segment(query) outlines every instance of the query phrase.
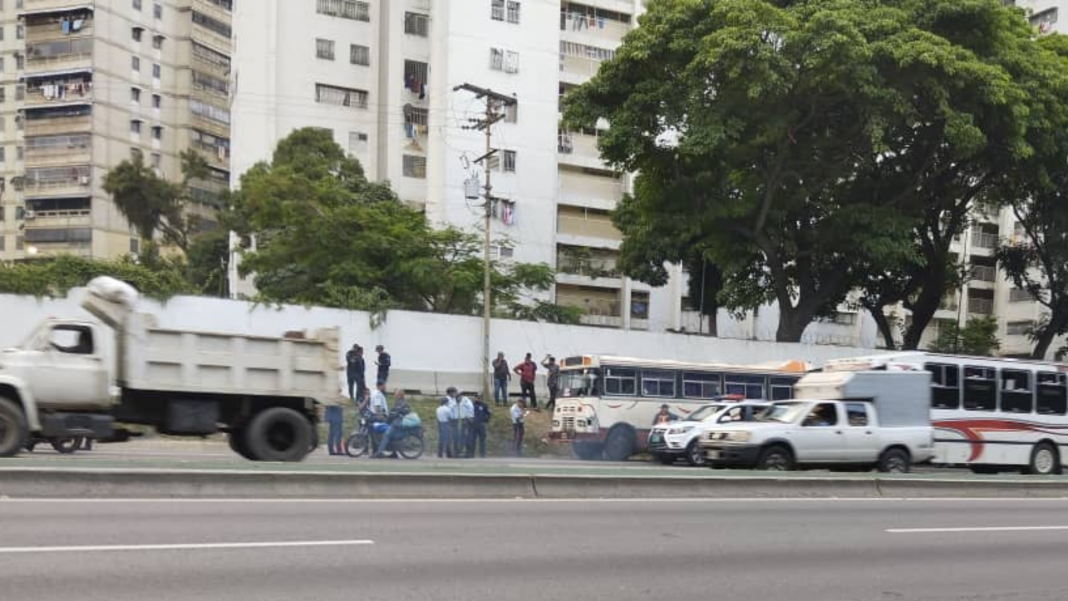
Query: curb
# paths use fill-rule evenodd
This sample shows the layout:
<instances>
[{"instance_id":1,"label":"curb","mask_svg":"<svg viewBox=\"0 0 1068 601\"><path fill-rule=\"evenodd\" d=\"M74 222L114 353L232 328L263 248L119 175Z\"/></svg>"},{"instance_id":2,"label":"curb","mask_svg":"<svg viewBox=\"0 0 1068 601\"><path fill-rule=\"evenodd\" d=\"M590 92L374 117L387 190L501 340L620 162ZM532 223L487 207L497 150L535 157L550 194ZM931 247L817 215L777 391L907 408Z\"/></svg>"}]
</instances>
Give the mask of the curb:
<instances>
[{"instance_id":1,"label":"curb","mask_svg":"<svg viewBox=\"0 0 1068 601\"><path fill-rule=\"evenodd\" d=\"M1015 481L970 479L937 479L898 477L877 477L869 479L774 477L687 478L635 476L361 473L215 470L76 469L0 468L0 498L85 499L264 499L693 499L932 498L962 497L983 498L1068 498L1068 479Z\"/></svg>"}]
</instances>

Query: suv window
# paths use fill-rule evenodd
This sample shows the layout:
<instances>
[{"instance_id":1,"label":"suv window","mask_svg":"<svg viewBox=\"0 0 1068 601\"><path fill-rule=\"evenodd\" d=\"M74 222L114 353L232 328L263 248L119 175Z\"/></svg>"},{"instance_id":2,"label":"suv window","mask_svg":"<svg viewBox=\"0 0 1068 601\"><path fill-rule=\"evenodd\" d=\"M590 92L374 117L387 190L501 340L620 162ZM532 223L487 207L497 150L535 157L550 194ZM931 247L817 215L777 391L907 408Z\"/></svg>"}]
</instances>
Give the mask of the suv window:
<instances>
[{"instance_id":1,"label":"suv window","mask_svg":"<svg viewBox=\"0 0 1068 601\"><path fill-rule=\"evenodd\" d=\"M832 403L821 403L814 406L803 421L802 425L809 427L825 427L837 425L838 421L836 405Z\"/></svg>"},{"instance_id":2,"label":"suv window","mask_svg":"<svg viewBox=\"0 0 1068 601\"><path fill-rule=\"evenodd\" d=\"M867 406L862 403L846 403L847 418L849 426L858 427L865 427L869 425L869 420Z\"/></svg>"}]
</instances>

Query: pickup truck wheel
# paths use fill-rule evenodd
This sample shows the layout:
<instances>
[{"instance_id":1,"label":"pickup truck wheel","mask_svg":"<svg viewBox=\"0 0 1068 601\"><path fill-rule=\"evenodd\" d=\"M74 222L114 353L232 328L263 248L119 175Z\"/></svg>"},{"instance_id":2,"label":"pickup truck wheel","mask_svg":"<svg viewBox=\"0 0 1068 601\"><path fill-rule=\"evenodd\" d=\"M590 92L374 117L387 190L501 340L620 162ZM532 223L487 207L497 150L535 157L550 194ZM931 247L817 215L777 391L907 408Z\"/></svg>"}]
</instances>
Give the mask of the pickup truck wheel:
<instances>
[{"instance_id":1,"label":"pickup truck wheel","mask_svg":"<svg viewBox=\"0 0 1068 601\"><path fill-rule=\"evenodd\" d=\"M1055 447L1049 443L1044 442L1036 445L1032 452L1028 470L1027 473L1034 475L1052 475L1060 473L1060 462L1059 455Z\"/></svg>"},{"instance_id":2,"label":"pickup truck wheel","mask_svg":"<svg viewBox=\"0 0 1068 601\"><path fill-rule=\"evenodd\" d=\"M908 473L911 468L911 461L908 453L901 449L893 448L885 451L881 456L878 463L877 468L879 472L888 473Z\"/></svg>"},{"instance_id":3,"label":"pickup truck wheel","mask_svg":"<svg viewBox=\"0 0 1068 601\"><path fill-rule=\"evenodd\" d=\"M698 439L696 438L688 444L686 451L686 458L689 465L697 467L702 467L707 465L707 457L698 443Z\"/></svg>"},{"instance_id":4,"label":"pickup truck wheel","mask_svg":"<svg viewBox=\"0 0 1068 601\"><path fill-rule=\"evenodd\" d=\"M311 425L307 418L294 410L282 407L274 407L262 411L253 417L246 432L246 443L251 454L256 460L265 461L293 462L302 460L308 453L311 443Z\"/></svg>"},{"instance_id":5,"label":"pickup truck wheel","mask_svg":"<svg viewBox=\"0 0 1068 601\"><path fill-rule=\"evenodd\" d=\"M62 438L54 439L51 443L52 447L59 453L64 454L72 454L78 449L81 444L81 438L70 438Z\"/></svg>"},{"instance_id":6,"label":"pickup truck wheel","mask_svg":"<svg viewBox=\"0 0 1068 601\"><path fill-rule=\"evenodd\" d=\"M634 453L637 446L635 435L633 431L625 427L618 427L610 432L606 441L604 450L605 458L610 461L627 461Z\"/></svg>"},{"instance_id":7,"label":"pickup truck wheel","mask_svg":"<svg viewBox=\"0 0 1068 601\"><path fill-rule=\"evenodd\" d=\"M793 469L794 465L794 459L792 454L786 447L775 445L764 450L760 455L757 464L758 469L770 471L789 471Z\"/></svg>"},{"instance_id":8,"label":"pickup truck wheel","mask_svg":"<svg viewBox=\"0 0 1068 601\"><path fill-rule=\"evenodd\" d=\"M29 435L27 421L20 407L14 402L5 398L0 398L0 457L10 457L15 455L27 444Z\"/></svg>"},{"instance_id":9,"label":"pickup truck wheel","mask_svg":"<svg viewBox=\"0 0 1068 601\"><path fill-rule=\"evenodd\" d=\"M237 454L246 459L255 461L257 459L251 454L246 441L246 431L243 429L235 429L230 431L227 435L230 448Z\"/></svg>"}]
</instances>

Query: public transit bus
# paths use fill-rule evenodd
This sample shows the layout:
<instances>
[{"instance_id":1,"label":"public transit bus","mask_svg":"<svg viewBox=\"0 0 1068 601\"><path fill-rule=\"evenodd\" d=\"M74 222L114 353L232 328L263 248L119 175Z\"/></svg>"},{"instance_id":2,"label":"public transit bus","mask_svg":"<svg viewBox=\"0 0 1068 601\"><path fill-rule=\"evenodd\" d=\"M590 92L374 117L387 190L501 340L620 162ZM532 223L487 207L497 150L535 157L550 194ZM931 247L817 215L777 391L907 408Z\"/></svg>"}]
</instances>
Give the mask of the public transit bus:
<instances>
[{"instance_id":1,"label":"public transit bus","mask_svg":"<svg viewBox=\"0 0 1068 601\"><path fill-rule=\"evenodd\" d=\"M746 399L783 400L792 398L794 384L809 368L803 361L793 361L767 366L742 366L712 363L704 364L605 356L586 355L566 358L560 362L559 394L552 419L551 440L571 444L575 456L584 459L624 460L646 448L648 433L661 406L667 404L675 415L682 419L697 409L727 394Z\"/></svg>"},{"instance_id":2,"label":"public transit bus","mask_svg":"<svg viewBox=\"0 0 1068 601\"><path fill-rule=\"evenodd\" d=\"M844 371L876 369L927 370L932 374L931 418L935 431L935 464L967 466L977 473L990 473L1011 469L1037 474L1059 474L1068 456L1068 365L1041 361L968 357L920 352L902 352L877 356L832 360L823 367L827 371Z\"/></svg>"}]
</instances>

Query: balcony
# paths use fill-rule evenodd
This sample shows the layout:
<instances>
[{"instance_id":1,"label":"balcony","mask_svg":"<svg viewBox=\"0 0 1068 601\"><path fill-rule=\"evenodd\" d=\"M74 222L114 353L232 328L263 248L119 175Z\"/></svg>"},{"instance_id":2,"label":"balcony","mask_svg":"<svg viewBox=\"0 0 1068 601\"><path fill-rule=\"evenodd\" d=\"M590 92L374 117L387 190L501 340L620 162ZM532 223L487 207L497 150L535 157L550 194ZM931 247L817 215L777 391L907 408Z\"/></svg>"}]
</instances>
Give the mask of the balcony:
<instances>
[{"instance_id":1,"label":"balcony","mask_svg":"<svg viewBox=\"0 0 1068 601\"><path fill-rule=\"evenodd\" d=\"M225 54L230 54L232 51L231 39L219 33L198 24L196 24L192 29L192 40Z\"/></svg>"},{"instance_id":2,"label":"balcony","mask_svg":"<svg viewBox=\"0 0 1068 601\"><path fill-rule=\"evenodd\" d=\"M971 265L970 270L971 278L973 281L993 283L997 281L997 268L993 266L981 265Z\"/></svg>"},{"instance_id":3,"label":"balcony","mask_svg":"<svg viewBox=\"0 0 1068 601\"><path fill-rule=\"evenodd\" d=\"M26 223L27 227L42 228L58 228L85 227L91 225L91 211L87 210L79 211L34 211L32 219L27 215Z\"/></svg>"},{"instance_id":4,"label":"balcony","mask_svg":"<svg viewBox=\"0 0 1068 601\"><path fill-rule=\"evenodd\" d=\"M230 134L230 125L211 119L199 114L193 113L191 118L192 124L195 128L218 137L229 138Z\"/></svg>"},{"instance_id":5,"label":"balcony","mask_svg":"<svg viewBox=\"0 0 1068 601\"><path fill-rule=\"evenodd\" d=\"M83 8L88 3L83 0L24 0L21 14L43 14L51 12L57 12L72 11Z\"/></svg>"},{"instance_id":6,"label":"balcony","mask_svg":"<svg viewBox=\"0 0 1068 601\"><path fill-rule=\"evenodd\" d=\"M986 232L976 231L971 234L970 243L972 247L986 249L996 249L999 244L999 239L998 234Z\"/></svg>"},{"instance_id":7,"label":"balcony","mask_svg":"<svg viewBox=\"0 0 1068 601\"><path fill-rule=\"evenodd\" d=\"M91 146L87 145L81 146L38 148L32 149L27 147L25 153L25 167L36 167L53 166L88 163L91 159Z\"/></svg>"},{"instance_id":8,"label":"balcony","mask_svg":"<svg viewBox=\"0 0 1068 601\"><path fill-rule=\"evenodd\" d=\"M600 152L597 146L598 136L574 132L559 132L558 137L558 160L562 163L594 168L603 168L604 164L601 159Z\"/></svg>"},{"instance_id":9,"label":"balcony","mask_svg":"<svg viewBox=\"0 0 1068 601\"><path fill-rule=\"evenodd\" d=\"M78 115L80 116L60 117L40 119L25 119L25 137L70 133L89 133L92 128L92 115Z\"/></svg>"},{"instance_id":10,"label":"balcony","mask_svg":"<svg viewBox=\"0 0 1068 601\"><path fill-rule=\"evenodd\" d=\"M992 315L994 311L994 302L992 299L978 298L968 298L968 311L970 314L983 315Z\"/></svg>"},{"instance_id":11,"label":"balcony","mask_svg":"<svg viewBox=\"0 0 1068 601\"><path fill-rule=\"evenodd\" d=\"M566 169L561 169L559 173L560 181L560 190L558 196L561 203L584 205L592 201L601 201L597 204L607 204L613 206L619 201L624 191L623 182L617 178L591 175L578 170Z\"/></svg>"},{"instance_id":12,"label":"balcony","mask_svg":"<svg viewBox=\"0 0 1068 601\"><path fill-rule=\"evenodd\" d=\"M190 145L199 152L207 161L211 166L228 171L230 167L230 151L229 147L211 145L197 140L193 140Z\"/></svg>"},{"instance_id":13,"label":"balcony","mask_svg":"<svg viewBox=\"0 0 1068 601\"><path fill-rule=\"evenodd\" d=\"M51 71L81 69L88 69L92 67L93 43L92 38L76 38L36 43L27 43L26 52L26 74L31 76L34 71Z\"/></svg>"},{"instance_id":14,"label":"balcony","mask_svg":"<svg viewBox=\"0 0 1068 601\"><path fill-rule=\"evenodd\" d=\"M567 55L560 55L559 62L559 69L562 75L561 79L567 83L582 84L597 73L601 65L601 61L585 58Z\"/></svg>"},{"instance_id":15,"label":"balcony","mask_svg":"<svg viewBox=\"0 0 1068 601\"><path fill-rule=\"evenodd\" d=\"M58 106L74 104L81 104L92 102L93 98L92 80L79 79L51 81L47 83L31 83L26 91L25 106L30 108L48 106Z\"/></svg>"},{"instance_id":16,"label":"balcony","mask_svg":"<svg viewBox=\"0 0 1068 601\"><path fill-rule=\"evenodd\" d=\"M77 30L73 29L69 20L66 24L67 30L64 32L64 24L60 21L55 21L36 24L28 24L26 28L26 40L31 42L45 39L66 38L92 37L94 29L93 23L93 19L78 19L82 22Z\"/></svg>"},{"instance_id":17,"label":"balcony","mask_svg":"<svg viewBox=\"0 0 1068 601\"><path fill-rule=\"evenodd\" d=\"M583 238L595 238L616 241L622 241L622 235L609 219L593 219L579 215L566 214L561 211L558 215L557 233L561 234L575 236Z\"/></svg>"},{"instance_id":18,"label":"balcony","mask_svg":"<svg viewBox=\"0 0 1068 601\"><path fill-rule=\"evenodd\" d=\"M82 166L60 167L26 168L26 173L16 185L16 189L21 188L25 197L45 196L79 195L86 196L90 194L92 184L91 169L87 164Z\"/></svg>"},{"instance_id":19,"label":"balcony","mask_svg":"<svg viewBox=\"0 0 1068 601\"><path fill-rule=\"evenodd\" d=\"M615 20L596 17L591 20L588 15L562 10L560 14L560 31L565 32L562 38L580 42L587 40L595 40L601 44L621 41L631 28L628 24Z\"/></svg>"}]
</instances>

